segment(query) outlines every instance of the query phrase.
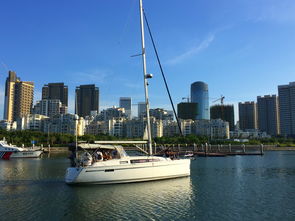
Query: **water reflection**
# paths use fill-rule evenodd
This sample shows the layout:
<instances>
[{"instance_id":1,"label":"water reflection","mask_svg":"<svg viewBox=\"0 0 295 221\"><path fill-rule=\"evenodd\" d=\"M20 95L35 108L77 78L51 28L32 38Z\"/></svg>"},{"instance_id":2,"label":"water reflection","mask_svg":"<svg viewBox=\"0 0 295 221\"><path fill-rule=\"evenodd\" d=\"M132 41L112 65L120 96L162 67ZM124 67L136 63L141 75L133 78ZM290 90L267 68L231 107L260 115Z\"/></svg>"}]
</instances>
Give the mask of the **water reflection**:
<instances>
[{"instance_id":1,"label":"water reflection","mask_svg":"<svg viewBox=\"0 0 295 221\"><path fill-rule=\"evenodd\" d=\"M97 219L97 220L110 218L115 219L127 219L131 217L135 219L158 219L165 215L165 219L177 219L177 217L184 217L189 215L192 201L192 186L190 177L169 180L140 183L125 184L115 185L72 187L72 194L75 199L71 201L68 208L72 208L75 212L79 210L79 218ZM68 218L72 218L70 209L67 214Z\"/></svg>"},{"instance_id":2,"label":"water reflection","mask_svg":"<svg viewBox=\"0 0 295 221\"><path fill-rule=\"evenodd\" d=\"M1 162L0 179L4 180L27 179L31 177L35 177L39 170L42 163L40 158L32 159L12 159L8 161L2 162Z\"/></svg>"},{"instance_id":3,"label":"water reflection","mask_svg":"<svg viewBox=\"0 0 295 221\"><path fill-rule=\"evenodd\" d=\"M212 158L199 158L191 163L191 177L185 178L151 182L115 185L69 186L64 183L64 174L69 162L66 155L57 155L49 158L45 157L40 159L15 159L8 161L0 161L0 217L9 217L9 220L150 220L211 220L215 221L224 220L293 220L295 216L294 208L295 198L295 155L284 152L266 152L264 156Z\"/></svg>"}]
</instances>

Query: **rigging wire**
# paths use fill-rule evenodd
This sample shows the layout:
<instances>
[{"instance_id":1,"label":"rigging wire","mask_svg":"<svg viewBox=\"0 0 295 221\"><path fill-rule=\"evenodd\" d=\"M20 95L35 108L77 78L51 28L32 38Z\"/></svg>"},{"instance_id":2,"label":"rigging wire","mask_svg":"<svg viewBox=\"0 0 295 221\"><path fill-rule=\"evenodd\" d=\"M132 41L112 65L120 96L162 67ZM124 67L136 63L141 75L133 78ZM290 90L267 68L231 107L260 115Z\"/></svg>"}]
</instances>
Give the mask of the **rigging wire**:
<instances>
[{"instance_id":1,"label":"rigging wire","mask_svg":"<svg viewBox=\"0 0 295 221\"><path fill-rule=\"evenodd\" d=\"M160 60L155 44L151 31L146 15L144 10L143 12L145 21L146 22L149 34L149 35L151 39L155 54L156 54L157 59L161 72L165 85L166 89L174 114L177 121L178 127L181 135L183 136L183 134L181 128L179 119L176 113L175 109L171 96L166 79L162 66Z\"/></svg>"},{"instance_id":2,"label":"rigging wire","mask_svg":"<svg viewBox=\"0 0 295 221\"><path fill-rule=\"evenodd\" d=\"M135 7L135 0L132 1L134 2L131 2L130 8L129 8L127 16L124 23L123 29L122 29L120 34L119 37L118 44L121 44L121 42L126 32L131 19L131 14L133 10L134 12L133 8Z\"/></svg>"}]
</instances>

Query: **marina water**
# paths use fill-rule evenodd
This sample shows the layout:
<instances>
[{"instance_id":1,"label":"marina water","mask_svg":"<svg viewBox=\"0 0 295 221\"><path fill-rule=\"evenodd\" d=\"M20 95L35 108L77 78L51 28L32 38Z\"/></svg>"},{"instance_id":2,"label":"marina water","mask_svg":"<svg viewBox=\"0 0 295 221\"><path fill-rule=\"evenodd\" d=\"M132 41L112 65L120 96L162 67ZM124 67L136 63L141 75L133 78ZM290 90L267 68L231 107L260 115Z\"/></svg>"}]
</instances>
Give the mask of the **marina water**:
<instances>
[{"instance_id":1,"label":"marina water","mask_svg":"<svg viewBox=\"0 0 295 221\"><path fill-rule=\"evenodd\" d=\"M107 185L69 186L64 183L65 170L70 165L66 155L51 155L50 159L45 156L40 159L12 159L8 161L0 161L0 221L4 216L11 220L295 220L295 152L273 151L267 151L264 156L240 156L216 158L198 158L191 163L191 176L187 178L182 178L160 181L127 184Z\"/></svg>"}]
</instances>

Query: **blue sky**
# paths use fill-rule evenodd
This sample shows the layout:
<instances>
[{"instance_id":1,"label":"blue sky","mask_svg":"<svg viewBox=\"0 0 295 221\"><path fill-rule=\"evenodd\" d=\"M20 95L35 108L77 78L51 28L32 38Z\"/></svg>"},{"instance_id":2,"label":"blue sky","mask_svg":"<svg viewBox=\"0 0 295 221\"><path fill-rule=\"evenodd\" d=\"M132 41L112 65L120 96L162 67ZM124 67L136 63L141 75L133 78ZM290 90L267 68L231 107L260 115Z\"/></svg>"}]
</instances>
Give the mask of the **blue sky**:
<instances>
[{"instance_id":1,"label":"blue sky","mask_svg":"<svg viewBox=\"0 0 295 221\"><path fill-rule=\"evenodd\" d=\"M189 95L190 84L196 81L208 82L210 102L224 94L226 104L236 104L240 101L256 100L256 95L277 94L277 85L286 84L295 79L295 0L290 0L160 0L144 0L144 7L150 23L175 104L183 98ZM100 89L100 109L118 104L119 96L131 96L134 104L144 99L141 61L140 57L131 58L130 56L139 53L141 49L140 41L138 0L4 0L0 0L0 119L3 115L4 91L4 83L7 76L7 70L14 70L23 81L35 81L35 101L41 98L41 89L44 84L52 82L65 82L69 87L69 109L72 113L74 107L74 90L77 85L95 83ZM162 107L171 109L151 45L147 36L147 60L148 72L155 75L149 83L151 107Z\"/></svg>"}]
</instances>

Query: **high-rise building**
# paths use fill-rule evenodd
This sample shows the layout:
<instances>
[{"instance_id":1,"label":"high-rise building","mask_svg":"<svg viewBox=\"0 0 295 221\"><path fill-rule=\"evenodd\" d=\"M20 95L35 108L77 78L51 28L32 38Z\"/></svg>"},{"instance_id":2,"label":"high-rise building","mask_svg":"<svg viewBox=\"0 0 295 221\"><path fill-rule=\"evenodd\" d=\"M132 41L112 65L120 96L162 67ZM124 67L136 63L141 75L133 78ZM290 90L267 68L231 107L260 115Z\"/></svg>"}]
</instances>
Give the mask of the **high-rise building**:
<instances>
[{"instance_id":1,"label":"high-rise building","mask_svg":"<svg viewBox=\"0 0 295 221\"><path fill-rule=\"evenodd\" d=\"M42 100L47 99L58 99L61 101L62 105L68 106L68 86L64 85L64 83L50 83L48 84L43 86L42 91Z\"/></svg>"},{"instance_id":2,"label":"high-rise building","mask_svg":"<svg viewBox=\"0 0 295 221\"><path fill-rule=\"evenodd\" d=\"M132 104L131 97L120 97L119 106L120 107L125 109L125 114L129 117L127 118L131 119L132 111Z\"/></svg>"},{"instance_id":3,"label":"high-rise building","mask_svg":"<svg viewBox=\"0 0 295 221\"><path fill-rule=\"evenodd\" d=\"M28 82L22 81L17 77L15 72L11 71L9 71L8 76L6 80L5 94L4 107L4 119L10 121L16 121L17 119L27 115L31 113L33 103L34 89L34 83L32 82Z\"/></svg>"},{"instance_id":4,"label":"high-rise building","mask_svg":"<svg viewBox=\"0 0 295 221\"><path fill-rule=\"evenodd\" d=\"M255 102L253 101L251 102L244 102L246 103L239 102L239 125L241 130L257 129L258 128L257 123L257 107Z\"/></svg>"},{"instance_id":5,"label":"high-rise building","mask_svg":"<svg viewBox=\"0 0 295 221\"><path fill-rule=\"evenodd\" d=\"M278 88L279 100L280 120L280 129L281 135L286 136L295 136L295 82L291 82L287 85L279 85Z\"/></svg>"},{"instance_id":6,"label":"high-rise building","mask_svg":"<svg viewBox=\"0 0 295 221\"><path fill-rule=\"evenodd\" d=\"M146 103L144 102L138 102L138 117L143 117L145 115L146 111Z\"/></svg>"},{"instance_id":7,"label":"high-rise building","mask_svg":"<svg viewBox=\"0 0 295 221\"><path fill-rule=\"evenodd\" d=\"M67 106L62 105L62 104L59 99L44 99L42 100L37 102L33 110L34 114L39 114L47 116L51 118L56 115L61 114L67 114L67 110L65 107Z\"/></svg>"},{"instance_id":8,"label":"high-rise building","mask_svg":"<svg viewBox=\"0 0 295 221\"><path fill-rule=\"evenodd\" d=\"M229 123L229 127L230 131L233 131L235 126L234 121L234 106L232 105L226 105L222 104L220 105L215 105L210 107L210 118L213 119L221 119Z\"/></svg>"},{"instance_id":9,"label":"high-rise building","mask_svg":"<svg viewBox=\"0 0 295 221\"><path fill-rule=\"evenodd\" d=\"M177 112L178 118L185 120L192 119L190 120L195 120L197 119L198 111L198 104L196 103L182 102L177 105Z\"/></svg>"},{"instance_id":10,"label":"high-rise building","mask_svg":"<svg viewBox=\"0 0 295 221\"><path fill-rule=\"evenodd\" d=\"M93 84L89 85L81 85L78 87L76 87L76 98L75 113L82 117L90 116L92 110L93 111L99 111L99 88L97 87Z\"/></svg>"},{"instance_id":11,"label":"high-rise building","mask_svg":"<svg viewBox=\"0 0 295 221\"><path fill-rule=\"evenodd\" d=\"M206 83L199 81L197 82L193 82L195 83L191 84L191 102L196 103L198 103L198 112L197 119L210 119L209 116L209 99L208 86Z\"/></svg>"},{"instance_id":12,"label":"high-rise building","mask_svg":"<svg viewBox=\"0 0 295 221\"><path fill-rule=\"evenodd\" d=\"M150 109L150 117L152 117L156 119L157 120L162 120L166 121L168 120L172 120L174 119L173 112L172 113L162 108L157 108L153 109Z\"/></svg>"},{"instance_id":13,"label":"high-rise building","mask_svg":"<svg viewBox=\"0 0 295 221\"><path fill-rule=\"evenodd\" d=\"M258 126L259 130L273 136L278 135L280 134L279 121L278 99L276 95L267 95L263 97L259 96L257 98L257 102L258 122Z\"/></svg>"},{"instance_id":14,"label":"high-rise building","mask_svg":"<svg viewBox=\"0 0 295 221\"><path fill-rule=\"evenodd\" d=\"M97 118L98 120L102 121L106 121L110 120L114 118L122 118L126 119L127 117L126 112L125 114L125 109L123 108L111 107L113 108L108 108L104 110L103 109Z\"/></svg>"}]
</instances>

